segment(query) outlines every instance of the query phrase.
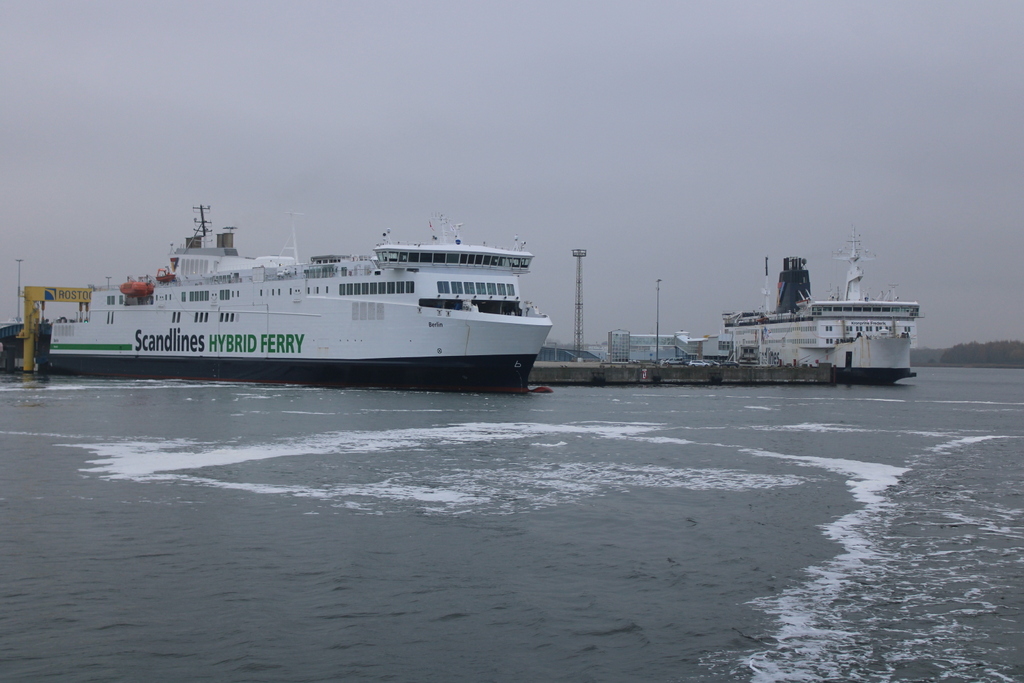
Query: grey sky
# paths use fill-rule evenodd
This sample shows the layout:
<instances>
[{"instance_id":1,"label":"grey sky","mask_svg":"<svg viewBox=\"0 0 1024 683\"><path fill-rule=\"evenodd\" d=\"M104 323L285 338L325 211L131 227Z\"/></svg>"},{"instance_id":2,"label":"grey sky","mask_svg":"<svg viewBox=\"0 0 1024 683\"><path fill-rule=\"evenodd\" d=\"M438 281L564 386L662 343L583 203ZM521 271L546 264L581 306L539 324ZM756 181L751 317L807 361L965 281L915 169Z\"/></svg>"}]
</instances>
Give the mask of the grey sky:
<instances>
[{"instance_id":1,"label":"grey sky","mask_svg":"<svg viewBox=\"0 0 1024 683\"><path fill-rule=\"evenodd\" d=\"M16 258L23 258L22 284L77 286L149 273L166 264L167 248L190 234L193 204L211 204L215 226L238 225L237 245L244 254L279 253L289 235L286 211L297 211L300 253L368 253L385 229L406 242L429 239L429 216L438 210L465 224L464 239L509 246L517 233L537 257L523 291L556 321L552 337L572 341L575 268L570 249L584 247L586 341L602 341L614 327L649 333L655 324L655 279L662 278L661 329L716 333L722 312L758 305L767 255L774 281L784 256L807 256L816 296L842 280L843 266L829 258L855 227L878 258L865 267L871 294L895 282L901 297L923 303L922 346L1024 337L1021 309L1024 197L1024 4L1013 2L467 3L305 2L0 2L0 217L3 227L0 318L15 313Z\"/></svg>"}]
</instances>

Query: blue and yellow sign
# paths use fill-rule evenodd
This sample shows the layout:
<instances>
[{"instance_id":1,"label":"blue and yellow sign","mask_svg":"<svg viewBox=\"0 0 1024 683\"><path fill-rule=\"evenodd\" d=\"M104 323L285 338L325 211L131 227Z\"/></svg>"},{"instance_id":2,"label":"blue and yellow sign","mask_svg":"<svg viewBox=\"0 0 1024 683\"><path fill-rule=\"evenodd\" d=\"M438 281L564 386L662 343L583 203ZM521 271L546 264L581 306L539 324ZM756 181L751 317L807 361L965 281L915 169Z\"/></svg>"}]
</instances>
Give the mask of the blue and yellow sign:
<instances>
[{"instance_id":1,"label":"blue and yellow sign","mask_svg":"<svg viewBox=\"0 0 1024 683\"><path fill-rule=\"evenodd\" d=\"M27 286L24 289L24 296L27 301L66 302L91 302L92 288L84 288L49 287Z\"/></svg>"}]
</instances>

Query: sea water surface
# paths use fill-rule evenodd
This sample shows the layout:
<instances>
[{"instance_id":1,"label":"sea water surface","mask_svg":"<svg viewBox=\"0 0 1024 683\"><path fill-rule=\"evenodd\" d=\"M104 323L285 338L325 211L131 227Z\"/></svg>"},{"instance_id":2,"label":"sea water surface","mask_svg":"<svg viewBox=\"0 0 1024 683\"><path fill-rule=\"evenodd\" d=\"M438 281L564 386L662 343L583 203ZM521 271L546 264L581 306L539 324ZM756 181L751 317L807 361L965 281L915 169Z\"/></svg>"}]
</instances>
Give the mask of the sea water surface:
<instances>
[{"instance_id":1,"label":"sea water surface","mask_svg":"<svg viewBox=\"0 0 1024 683\"><path fill-rule=\"evenodd\" d=\"M0 376L0 681L28 681L1024 681L1024 458L1024 370L925 369L894 387L561 388L548 395L444 394L209 383Z\"/></svg>"}]
</instances>

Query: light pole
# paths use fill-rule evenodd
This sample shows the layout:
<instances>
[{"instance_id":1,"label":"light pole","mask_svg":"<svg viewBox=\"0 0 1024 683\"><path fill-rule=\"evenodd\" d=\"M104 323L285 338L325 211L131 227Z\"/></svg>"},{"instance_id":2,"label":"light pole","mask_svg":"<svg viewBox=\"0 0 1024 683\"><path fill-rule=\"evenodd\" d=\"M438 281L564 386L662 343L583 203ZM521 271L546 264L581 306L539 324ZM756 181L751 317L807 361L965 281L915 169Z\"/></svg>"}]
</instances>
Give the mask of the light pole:
<instances>
[{"instance_id":1,"label":"light pole","mask_svg":"<svg viewBox=\"0 0 1024 683\"><path fill-rule=\"evenodd\" d=\"M107 285L106 289L109 290L110 288L110 284L111 276L106 276L107 284Z\"/></svg>"},{"instance_id":2,"label":"light pole","mask_svg":"<svg viewBox=\"0 0 1024 683\"><path fill-rule=\"evenodd\" d=\"M656 279L656 332L655 339L656 355L655 360L657 365L660 361L660 287L661 279Z\"/></svg>"},{"instance_id":3,"label":"light pole","mask_svg":"<svg viewBox=\"0 0 1024 683\"><path fill-rule=\"evenodd\" d=\"M583 273L582 259L587 255L586 249L572 249L572 255L577 259L576 290L575 313L574 346L575 360L581 360L582 351L584 343L583 338Z\"/></svg>"},{"instance_id":4,"label":"light pole","mask_svg":"<svg viewBox=\"0 0 1024 683\"><path fill-rule=\"evenodd\" d=\"M16 259L18 266L18 275L17 298L16 321L22 321L21 313L23 308L21 300L22 296L21 287L21 264L24 259Z\"/></svg>"}]
</instances>

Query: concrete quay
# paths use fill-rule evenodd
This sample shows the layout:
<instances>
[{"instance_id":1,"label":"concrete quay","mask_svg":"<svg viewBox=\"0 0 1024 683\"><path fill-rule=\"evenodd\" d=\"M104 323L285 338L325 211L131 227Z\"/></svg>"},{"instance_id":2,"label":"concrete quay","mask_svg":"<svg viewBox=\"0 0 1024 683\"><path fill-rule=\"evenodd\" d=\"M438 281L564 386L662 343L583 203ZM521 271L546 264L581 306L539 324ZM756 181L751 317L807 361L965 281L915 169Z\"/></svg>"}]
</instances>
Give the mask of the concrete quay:
<instances>
[{"instance_id":1,"label":"concrete quay","mask_svg":"<svg viewBox=\"0 0 1024 683\"><path fill-rule=\"evenodd\" d=\"M731 385L834 384L832 364L823 364L819 366L786 366L694 367L682 365L663 365L628 363L620 364L584 362L538 362L533 366L528 382L533 385L574 385L597 386L658 385Z\"/></svg>"}]
</instances>

